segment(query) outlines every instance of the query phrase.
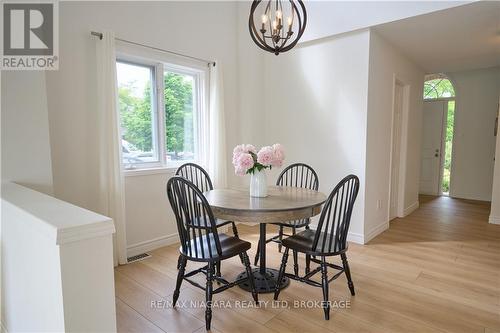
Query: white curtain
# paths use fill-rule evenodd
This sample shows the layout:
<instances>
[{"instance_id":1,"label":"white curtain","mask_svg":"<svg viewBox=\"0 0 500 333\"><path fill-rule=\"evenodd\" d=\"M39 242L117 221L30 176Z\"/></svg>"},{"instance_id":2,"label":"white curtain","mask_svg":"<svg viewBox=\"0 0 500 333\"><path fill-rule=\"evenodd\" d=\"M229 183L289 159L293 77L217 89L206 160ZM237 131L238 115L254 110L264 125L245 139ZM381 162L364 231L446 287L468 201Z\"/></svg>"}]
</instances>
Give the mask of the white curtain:
<instances>
[{"instance_id":1,"label":"white curtain","mask_svg":"<svg viewBox=\"0 0 500 333\"><path fill-rule=\"evenodd\" d=\"M97 104L98 124L96 124L98 137L99 163L99 213L113 218L116 231L114 238L114 258L115 264L127 264L126 247L125 218L124 187L124 180L121 162L121 142L119 122L118 99L116 75L115 37L113 32L103 30L103 39L96 41L97 61Z\"/></svg>"},{"instance_id":2,"label":"white curtain","mask_svg":"<svg viewBox=\"0 0 500 333\"><path fill-rule=\"evenodd\" d=\"M220 61L210 65L210 88L209 127L208 164L208 170L213 181L215 188L223 188L227 187L227 157L225 131L225 116L224 103L223 76Z\"/></svg>"}]
</instances>

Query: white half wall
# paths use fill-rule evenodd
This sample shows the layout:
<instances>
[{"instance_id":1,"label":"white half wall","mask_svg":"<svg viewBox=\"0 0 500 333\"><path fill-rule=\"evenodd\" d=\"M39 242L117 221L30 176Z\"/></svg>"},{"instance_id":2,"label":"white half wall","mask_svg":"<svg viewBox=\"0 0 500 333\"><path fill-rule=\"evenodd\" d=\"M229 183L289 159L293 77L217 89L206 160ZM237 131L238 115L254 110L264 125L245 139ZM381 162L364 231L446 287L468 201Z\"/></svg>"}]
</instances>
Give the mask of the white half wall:
<instances>
[{"instance_id":1,"label":"white half wall","mask_svg":"<svg viewBox=\"0 0 500 333\"><path fill-rule=\"evenodd\" d=\"M370 55L368 93L367 147L366 159L365 234L369 240L389 227L389 205L391 169L392 132L394 89L395 78L404 84L405 98L403 102L400 175L400 216L414 207L418 207L419 173L422 100L422 95L424 76L423 70L402 55L400 51L385 40L377 33L371 29L370 34Z\"/></svg>"},{"instance_id":2,"label":"white half wall","mask_svg":"<svg viewBox=\"0 0 500 333\"><path fill-rule=\"evenodd\" d=\"M1 287L2 293L2 327L9 332L116 332L115 294L114 285L112 235L115 231L113 222L110 218L100 215L13 183L2 183L1 191L2 251Z\"/></svg>"},{"instance_id":3,"label":"white half wall","mask_svg":"<svg viewBox=\"0 0 500 333\"><path fill-rule=\"evenodd\" d=\"M455 197L475 200L492 201L492 189L496 139L494 135L494 125L498 110L500 86L500 67L495 67L461 72L446 73L454 84L456 92L456 105L453 150L453 158L451 174L451 183L450 196Z\"/></svg>"},{"instance_id":4,"label":"white half wall","mask_svg":"<svg viewBox=\"0 0 500 333\"><path fill-rule=\"evenodd\" d=\"M266 141L270 143L279 142L284 145L286 152L286 164L297 162L304 162L311 165L318 173L320 180L320 191L328 194L343 176L353 173L360 178L361 186L354 210L350 230L352 240L362 243L364 233L365 173L368 73L369 32L365 30L300 45L295 49L278 56L270 54L265 59L265 111ZM269 182L275 182L277 170L269 174Z\"/></svg>"},{"instance_id":5,"label":"white half wall","mask_svg":"<svg viewBox=\"0 0 500 333\"><path fill-rule=\"evenodd\" d=\"M45 73L41 71L2 71L1 76L1 177L3 181L15 181L29 187L48 194L53 193L53 185L47 104L45 78Z\"/></svg>"}]
</instances>

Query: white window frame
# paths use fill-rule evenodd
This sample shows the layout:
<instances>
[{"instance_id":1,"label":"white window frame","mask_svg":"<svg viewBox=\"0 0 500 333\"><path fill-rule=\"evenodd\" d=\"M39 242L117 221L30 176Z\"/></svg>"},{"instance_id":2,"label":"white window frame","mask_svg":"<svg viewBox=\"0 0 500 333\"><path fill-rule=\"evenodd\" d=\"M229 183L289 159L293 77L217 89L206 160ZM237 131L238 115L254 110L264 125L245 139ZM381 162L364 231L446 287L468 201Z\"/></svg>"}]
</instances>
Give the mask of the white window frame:
<instances>
[{"instance_id":1,"label":"white window frame","mask_svg":"<svg viewBox=\"0 0 500 333\"><path fill-rule=\"evenodd\" d=\"M136 163L128 165L122 162L122 167L126 176L160 173L170 173L184 163L189 161L178 161L173 163L167 161L166 137L164 91L164 72L166 71L193 76L196 90L193 102L193 112L196 112L195 145L195 158L192 162L206 166L206 158L209 133L209 119L208 115L209 103L209 69L206 63L185 59L160 52L140 47L123 45L117 45L117 52L116 61L154 68L153 83L155 87L153 94L154 101L153 106L154 110L152 121L156 123L153 129L157 132L153 135L154 145L158 150L159 161L152 162ZM195 111L195 104L198 109Z\"/></svg>"},{"instance_id":2,"label":"white window frame","mask_svg":"<svg viewBox=\"0 0 500 333\"><path fill-rule=\"evenodd\" d=\"M146 67L151 69L152 77L151 76L152 84L152 141L153 151L156 153L157 161L138 163L124 163L122 158L122 166L124 170L132 170L154 168L158 168L162 166L161 148L159 145L159 139L161 135L161 130L159 124L160 108L158 96L159 95L158 84L158 64L147 60L124 55L117 56L116 62L139 66Z\"/></svg>"}]
</instances>

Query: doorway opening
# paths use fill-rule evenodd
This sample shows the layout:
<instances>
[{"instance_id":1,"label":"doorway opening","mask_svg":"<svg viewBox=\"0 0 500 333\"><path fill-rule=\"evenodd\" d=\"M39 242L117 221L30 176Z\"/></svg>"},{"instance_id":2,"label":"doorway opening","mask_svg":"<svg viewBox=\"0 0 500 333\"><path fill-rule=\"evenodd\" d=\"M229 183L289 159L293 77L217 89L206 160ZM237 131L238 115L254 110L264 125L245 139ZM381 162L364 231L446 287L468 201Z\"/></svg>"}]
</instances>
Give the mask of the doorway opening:
<instances>
[{"instance_id":1,"label":"doorway opening","mask_svg":"<svg viewBox=\"0 0 500 333\"><path fill-rule=\"evenodd\" d=\"M450 191L452 184L453 143L456 103L455 98L456 96L454 87L450 79L443 74L435 74L426 76L423 95L424 100L423 119L422 156L420 191L422 194L439 195L450 195Z\"/></svg>"}]
</instances>

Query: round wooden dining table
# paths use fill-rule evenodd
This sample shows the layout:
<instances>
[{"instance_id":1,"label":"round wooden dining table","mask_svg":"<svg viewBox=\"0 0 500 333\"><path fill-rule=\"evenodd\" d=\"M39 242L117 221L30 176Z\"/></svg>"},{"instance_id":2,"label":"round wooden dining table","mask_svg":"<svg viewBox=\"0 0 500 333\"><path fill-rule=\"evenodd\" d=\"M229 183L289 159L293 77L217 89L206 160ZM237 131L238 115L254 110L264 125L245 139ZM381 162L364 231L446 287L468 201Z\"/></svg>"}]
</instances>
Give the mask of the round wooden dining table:
<instances>
[{"instance_id":1,"label":"round wooden dining table","mask_svg":"<svg viewBox=\"0 0 500 333\"><path fill-rule=\"evenodd\" d=\"M326 199L325 195L320 192L303 188L272 186L268 188L268 196L263 198L251 197L248 190L216 189L205 192L205 196L216 218L244 223L260 224L259 248L260 266L253 269L254 282L258 293L267 293L275 291L279 270L266 267L266 224L271 223L291 221L312 217L320 213L322 205ZM289 283L289 279L284 277L280 288L285 288ZM246 290L251 291L249 283L244 283L239 286ZM237 278L243 278L247 276L246 272L241 272Z\"/></svg>"}]
</instances>

